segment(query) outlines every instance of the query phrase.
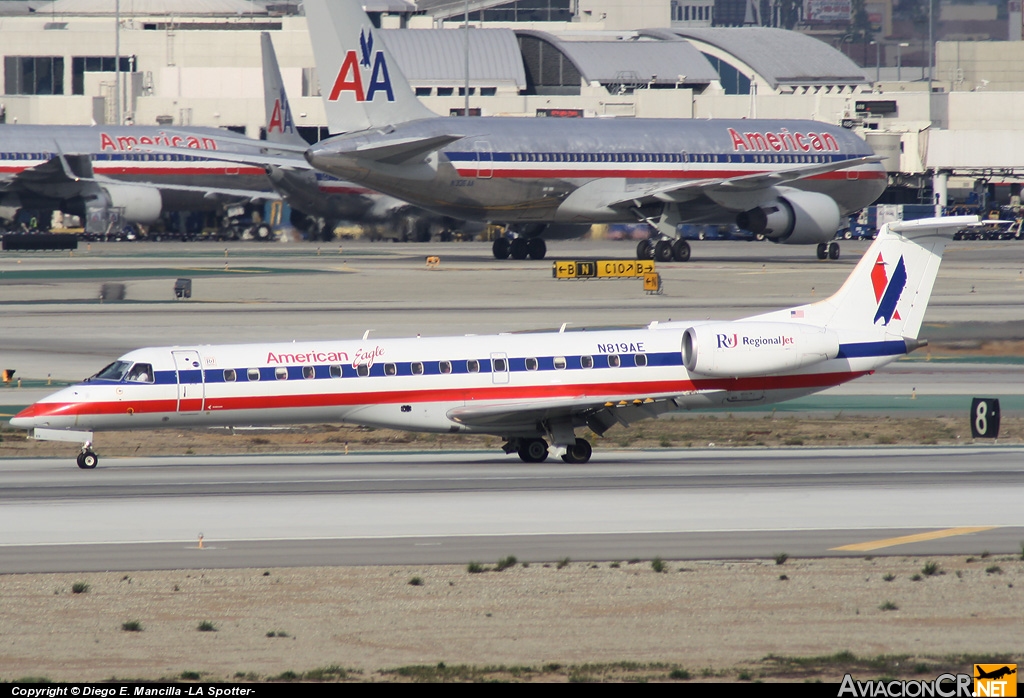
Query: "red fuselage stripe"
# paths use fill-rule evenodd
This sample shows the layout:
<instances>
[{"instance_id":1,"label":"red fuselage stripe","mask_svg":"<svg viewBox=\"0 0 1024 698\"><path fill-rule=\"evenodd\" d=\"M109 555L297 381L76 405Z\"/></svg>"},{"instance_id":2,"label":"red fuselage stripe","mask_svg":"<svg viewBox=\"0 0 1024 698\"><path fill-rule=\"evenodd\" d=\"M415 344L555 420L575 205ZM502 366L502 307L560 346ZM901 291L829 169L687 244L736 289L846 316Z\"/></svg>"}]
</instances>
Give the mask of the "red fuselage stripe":
<instances>
[{"instance_id":1,"label":"red fuselage stripe","mask_svg":"<svg viewBox=\"0 0 1024 698\"><path fill-rule=\"evenodd\" d=\"M206 397L203 410L220 412L243 410L331 407L379 404L486 401L501 400L533 400L618 397L624 395L643 397L650 395L682 394L697 391L725 390L731 392L817 388L823 388L841 384L870 372L854 372L728 379L713 379L565 385L473 387L430 390L407 390L360 392L337 392L317 394L222 397ZM67 403L36 403L16 416L22 418L114 414L125 414L129 409L136 413L159 413L176 411L178 407L175 399L134 400L129 396L122 400Z\"/></svg>"},{"instance_id":2,"label":"red fuselage stripe","mask_svg":"<svg viewBox=\"0 0 1024 698\"><path fill-rule=\"evenodd\" d=\"M570 169L564 168L510 169L462 166L457 168L458 175L468 177L479 177L478 172L483 172L485 177L502 178L540 178L587 179L609 177L618 177L639 179L672 180L728 179L741 176L762 174L762 172L744 170L738 171L716 170L687 170L611 169ZM882 179L887 176L885 172L870 170L856 170L850 169L824 173L803 178L809 180L859 180Z\"/></svg>"}]
</instances>

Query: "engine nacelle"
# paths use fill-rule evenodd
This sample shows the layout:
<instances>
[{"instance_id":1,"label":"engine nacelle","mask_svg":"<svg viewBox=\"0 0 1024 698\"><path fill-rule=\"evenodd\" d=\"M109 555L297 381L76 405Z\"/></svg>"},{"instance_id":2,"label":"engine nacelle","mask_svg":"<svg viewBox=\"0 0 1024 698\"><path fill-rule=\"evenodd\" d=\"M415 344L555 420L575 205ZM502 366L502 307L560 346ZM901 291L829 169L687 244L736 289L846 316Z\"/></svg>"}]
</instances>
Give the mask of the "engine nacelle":
<instances>
[{"instance_id":1,"label":"engine nacelle","mask_svg":"<svg viewBox=\"0 0 1024 698\"><path fill-rule=\"evenodd\" d=\"M109 207L118 210L122 211L122 220L127 222L147 224L155 222L159 218L162 208L162 199L159 191L156 187L104 182L101 186L106 195Z\"/></svg>"},{"instance_id":2,"label":"engine nacelle","mask_svg":"<svg viewBox=\"0 0 1024 698\"><path fill-rule=\"evenodd\" d=\"M831 241L840 225L840 210L834 199L824 194L794 190L761 206L739 214L736 220L738 226L755 234L761 234L775 242L789 244L816 244Z\"/></svg>"},{"instance_id":3,"label":"engine nacelle","mask_svg":"<svg viewBox=\"0 0 1024 698\"><path fill-rule=\"evenodd\" d=\"M766 375L804 367L837 357L840 343L834 333L816 327L798 324L766 322L726 322L699 325L688 328L684 331L682 342L683 362L689 372L705 376L729 378Z\"/></svg>"}]
</instances>

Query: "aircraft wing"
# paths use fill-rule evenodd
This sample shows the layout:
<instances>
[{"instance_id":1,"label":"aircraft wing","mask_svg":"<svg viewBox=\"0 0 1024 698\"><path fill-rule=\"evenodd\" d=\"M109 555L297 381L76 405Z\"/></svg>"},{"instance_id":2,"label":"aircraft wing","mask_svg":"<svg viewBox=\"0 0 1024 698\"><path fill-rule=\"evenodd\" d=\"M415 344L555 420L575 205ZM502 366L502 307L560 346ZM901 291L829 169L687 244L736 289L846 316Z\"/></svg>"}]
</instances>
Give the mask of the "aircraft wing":
<instances>
[{"instance_id":1,"label":"aircraft wing","mask_svg":"<svg viewBox=\"0 0 1024 698\"><path fill-rule=\"evenodd\" d=\"M278 142L256 140L248 137L240 136L235 137L224 135L216 135L216 142L218 146L225 144L241 146L249 148L257 147L289 152L304 153L309 145L296 145ZM197 149L187 148L176 148L172 152L187 152L191 154L195 154ZM181 133L182 137L187 137L191 134L185 133ZM208 154L208 151L202 151L204 155ZM173 135L176 132L167 132Z\"/></svg>"},{"instance_id":2,"label":"aircraft wing","mask_svg":"<svg viewBox=\"0 0 1024 698\"><path fill-rule=\"evenodd\" d=\"M451 420L470 427L493 429L534 429L538 422L570 418L581 424L587 424L596 433L601 434L616 423L626 426L634 421L657 416L665 412L681 409L673 396L641 397L634 395L622 396L585 396L557 401L545 401L541 406L532 401L479 405L468 404L451 410L446 414ZM723 391L714 390L698 392L710 394Z\"/></svg>"},{"instance_id":3,"label":"aircraft wing","mask_svg":"<svg viewBox=\"0 0 1024 698\"><path fill-rule=\"evenodd\" d=\"M314 169L303 157L292 155L273 155L266 153L246 153L220 150L214 151L203 150L201 157L208 159L247 164L266 167L275 166L306 170ZM169 146L148 145L137 149L155 153L182 154L196 156L198 152L194 149ZM267 148L277 149L268 143ZM251 147L253 143L249 142L244 144Z\"/></svg>"},{"instance_id":4,"label":"aircraft wing","mask_svg":"<svg viewBox=\"0 0 1024 698\"><path fill-rule=\"evenodd\" d=\"M16 188L20 185L35 188L46 185L61 185L93 179L93 173L90 155L77 155L59 154L44 162L31 168L27 168L5 180L7 188Z\"/></svg>"},{"instance_id":5,"label":"aircraft wing","mask_svg":"<svg viewBox=\"0 0 1024 698\"><path fill-rule=\"evenodd\" d=\"M275 192L269 191L226 188L216 188L174 184L147 182L131 182L131 186L146 186L169 191L203 192L206 198L226 197L233 198L246 198L252 200L281 200L281 196ZM101 182L103 180L95 180Z\"/></svg>"},{"instance_id":6,"label":"aircraft wing","mask_svg":"<svg viewBox=\"0 0 1024 698\"><path fill-rule=\"evenodd\" d=\"M739 193L755 191L819 175L880 161L880 156L867 156L836 162L826 163L804 164L777 170L721 179L710 178L679 183L675 182L658 184L650 187L633 190L629 194L607 204L611 208L631 208L650 203L664 203L689 201L707 193Z\"/></svg>"}]
</instances>

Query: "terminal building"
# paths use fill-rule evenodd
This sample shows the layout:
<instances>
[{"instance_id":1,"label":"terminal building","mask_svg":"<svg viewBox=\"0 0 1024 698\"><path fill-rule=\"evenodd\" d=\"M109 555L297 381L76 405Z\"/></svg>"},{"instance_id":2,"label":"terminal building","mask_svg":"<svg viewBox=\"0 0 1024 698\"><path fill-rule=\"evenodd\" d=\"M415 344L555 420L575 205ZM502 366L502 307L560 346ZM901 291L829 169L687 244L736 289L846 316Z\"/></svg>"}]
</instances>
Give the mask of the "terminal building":
<instances>
[{"instance_id":1,"label":"terminal building","mask_svg":"<svg viewBox=\"0 0 1024 698\"><path fill-rule=\"evenodd\" d=\"M364 5L419 97L438 114L460 113L467 103L473 115L716 118L810 118L862 130L891 171L892 203L931 202L948 187L977 189L976 181L1010 183L1024 173L1007 155L1024 147L1024 132L1017 117L1024 107L1024 76L1012 69L1024 56L1019 5L1008 21L1018 41L939 41L932 69L899 64L914 51L906 42L879 41L856 49L823 31L791 32L777 12L768 23L756 18L763 3L733 0L470 0L468 27L465 0L365 0ZM259 138L264 118L259 33L271 33L297 124L310 140L325 135L326 120L319 95L319 81L300 3L294 0L0 0L0 56L0 122L45 124L123 123L225 127ZM950 143L971 143L970 157L950 151ZM805 0L804 15L819 11L818 4Z\"/></svg>"}]
</instances>

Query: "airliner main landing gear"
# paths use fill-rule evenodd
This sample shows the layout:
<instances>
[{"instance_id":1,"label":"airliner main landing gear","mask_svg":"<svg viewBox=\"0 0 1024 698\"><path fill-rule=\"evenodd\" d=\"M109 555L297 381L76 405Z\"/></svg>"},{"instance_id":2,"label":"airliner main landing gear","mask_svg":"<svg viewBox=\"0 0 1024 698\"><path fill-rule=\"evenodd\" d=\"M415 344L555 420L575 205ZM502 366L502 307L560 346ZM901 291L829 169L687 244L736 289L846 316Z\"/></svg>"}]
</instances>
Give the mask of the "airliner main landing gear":
<instances>
[{"instance_id":1,"label":"airliner main landing gear","mask_svg":"<svg viewBox=\"0 0 1024 698\"><path fill-rule=\"evenodd\" d=\"M507 259L510 255L513 259L520 260L530 259L541 260L546 256L546 244L543 238L537 237L528 238L521 236L510 238L504 234L495 239L492 245L492 254L497 259Z\"/></svg>"},{"instance_id":2,"label":"airliner main landing gear","mask_svg":"<svg viewBox=\"0 0 1024 698\"><path fill-rule=\"evenodd\" d=\"M653 229L652 237L639 243L637 249L637 260L653 260L659 262L668 262L672 261L687 262L690 258L690 247L687 241L678 236L678 226L681 221L677 204L665 204L657 218L648 215L639 208L632 209L634 214L640 222L645 223Z\"/></svg>"},{"instance_id":3,"label":"airliner main landing gear","mask_svg":"<svg viewBox=\"0 0 1024 698\"><path fill-rule=\"evenodd\" d=\"M538 438L520 440L517 451L520 458L523 462L530 463L540 463L547 459L548 455L548 445L544 439Z\"/></svg>"},{"instance_id":4,"label":"airliner main landing gear","mask_svg":"<svg viewBox=\"0 0 1024 698\"><path fill-rule=\"evenodd\" d=\"M582 438L577 438L574 444L567 447L566 453L561 456L564 462L571 464L583 464L588 462L592 455L592 447L588 441Z\"/></svg>"},{"instance_id":5,"label":"airliner main landing gear","mask_svg":"<svg viewBox=\"0 0 1024 698\"><path fill-rule=\"evenodd\" d=\"M819 243L817 246L817 259L822 260L828 259L837 260L840 255L840 245L836 242L832 242L830 243Z\"/></svg>"},{"instance_id":6,"label":"airliner main landing gear","mask_svg":"<svg viewBox=\"0 0 1024 698\"><path fill-rule=\"evenodd\" d=\"M548 442L542 438L509 438L502 448L507 454L516 453L524 463L542 463L549 457L549 449ZM565 447L565 452L561 457L564 462L571 464L583 464L588 462L591 458L593 450L591 444L583 438L575 438L573 442Z\"/></svg>"},{"instance_id":7,"label":"airliner main landing gear","mask_svg":"<svg viewBox=\"0 0 1024 698\"><path fill-rule=\"evenodd\" d=\"M637 248L637 260L654 260L660 262L680 261L685 262L689 260L691 251L688 242L680 237L674 240L663 238L652 238L639 242Z\"/></svg>"}]
</instances>

